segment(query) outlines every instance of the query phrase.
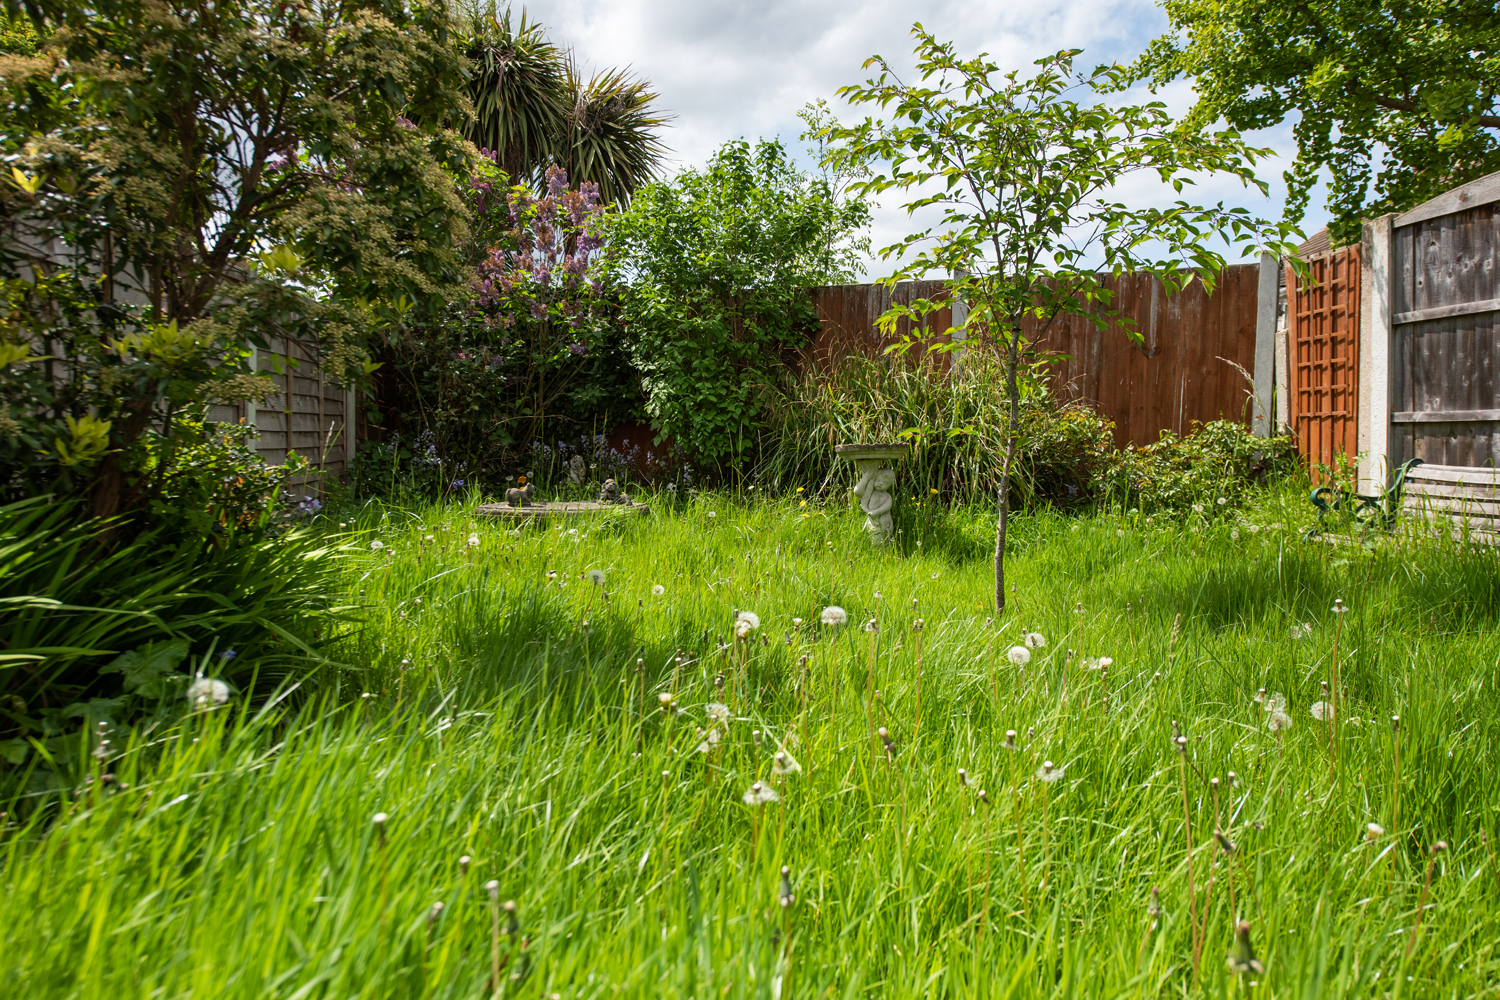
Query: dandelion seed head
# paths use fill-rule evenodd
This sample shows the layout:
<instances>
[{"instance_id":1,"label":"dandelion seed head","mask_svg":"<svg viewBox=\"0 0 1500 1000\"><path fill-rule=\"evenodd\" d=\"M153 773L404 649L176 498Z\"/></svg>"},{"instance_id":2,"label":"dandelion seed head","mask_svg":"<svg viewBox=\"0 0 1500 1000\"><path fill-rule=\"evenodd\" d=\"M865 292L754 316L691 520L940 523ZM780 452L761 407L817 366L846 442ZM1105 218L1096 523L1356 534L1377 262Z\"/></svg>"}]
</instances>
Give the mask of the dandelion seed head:
<instances>
[{"instance_id":1,"label":"dandelion seed head","mask_svg":"<svg viewBox=\"0 0 1500 1000\"><path fill-rule=\"evenodd\" d=\"M715 723L727 722L730 717L730 709L725 704L717 702L710 702L705 707L705 713L710 722Z\"/></svg>"},{"instance_id":2,"label":"dandelion seed head","mask_svg":"<svg viewBox=\"0 0 1500 1000\"><path fill-rule=\"evenodd\" d=\"M1366 827L1366 838L1370 841L1374 841L1385 833L1384 827L1374 822L1369 822Z\"/></svg>"},{"instance_id":3,"label":"dandelion seed head","mask_svg":"<svg viewBox=\"0 0 1500 1000\"><path fill-rule=\"evenodd\" d=\"M216 678L207 678L200 675L188 685L185 694L186 700L196 708L203 709L212 708L227 702L230 696L230 689L225 682Z\"/></svg>"},{"instance_id":4,"label":"dandelion seed head","mask_svg":"<svg viewBox=\"0 0 1500 1000\"><path fill-rule=\"evenodd\" d=\"M847 623L848 618L848 614L842 607L836 606L829 606L824 608L821 614L821 623L827 626L841 626Z\"/></svg>"},{"instance_id":5,"label":"dandelion seed head","mask_svg":"<svg viewBox=\"0 0 1500 1000\"><path fill-rule=\"evenodd\" d=\"M485 887L489 895L492 902L498 901L500 883L496 880L492 880L486 883Z\"/></svg>"},{"instance_id":6,"label":"dandelion seed head","mask_svg":"<svg viewBox=\"0 0 1500 1000\"><path fill-rule=\"evenodd\" d=\"M602 570L592 569L587 572L586 576L587 580L597 586L603 586L606 581L606 577Z\"/></svg>"},{"instance_id":7,"label":"dandelion seed head","mask_svg":"<svg viewBox=\"0 0 1500 1000\"><path fill-rule=\"evenodd\" d=\"M957 772L959 781L961 787L968 787L967 773L964 768L959 768Z\"/></svg>"},{"instance_id":8,"label":"dandelion seed head","mask_svg":"<svg viewBox=\"0 0 1500 1000\"><path fill-rule=\"evenodd\" d=\"M868 633L874 633L878 631L878 625L875 619L872 618L865 623L863 630Z\"/></svg>"},{"instance_id":9,"label":"dandelion seed head","mask_svg":"<svg viewBox=\"0 0 1500 1000\"><path fill-rule=\"evenodd\" d=\"M800 764L784 749L780 749L773 758L772 772L779 776L798 773L801 771Z\"/></svg>"},{"instance_id":10,"label":"dandelion seed head","mask_svg":"<svg viewBox=\"0 0 1500 1000\"><path fill-rule=\"evenodd\" d=\"M1292 718L1282 710L1274 710L1269 713L1268 728L1274 732L1281 732L1290 728L1292 724Z\"/></svg>"},{"instance_id":11,"label":"dandelion seed head","mask_svg":"<svg viewBox=\"0 0 1500 1000\"><path fill-rule=\"evenodd\" d=\"M1017 734L1015 730L1007 730L1005 735L1004 748L1013 751L1017 749L1016 740Z\"/></svg>"},{"instance_id":12,"label":"dandelion seed head","mask_svg":"<svg viewBox=\"0 0 1500 1000\"><path fill-rule=\"evenodd\" d=\"M1030 632L1025 634L1023 641L1025 646L1029 649L1037 649L1045 647L1047 643L1045 636L1037 632Z\"/></svg>"},{"instance_id":13,"label":"dandelion seed head","mask_svg":"<svg viewBox=\"0 0 1500 1000\"><path fill-rule=\"evenodd\" d=\"M1031 654L1030 650L1023 646L1012 646L1007 653L1007 657L1010 662L1017 666L1024 666L1028 664L1031 658Z\"/></svg>"},{"instance_id":14,"label":"dandelion seed head","mask_svg":"<svg viewBox=\"0 0 1500 1000\"><path fill-rule=\"evenodd\" d=\"M743 796L743 801L752 807L774 802L779 800L779 796L774 789L758 781L753 783Z\"/></svg>"},{"instance_id":15,"label":"dandelion seed head","mask_svg":"<svg viewBox=\"0 0 1500 1000\"><path fill-rule=\"evenodd\" d=\"M388 814L384 812L378 812L372 816L372 823L379 827L388 821Z\"/></svg>"},{"instance_id":16,"label":"dandelion seed head","mask_svg":"<svg viewBox=\"0 0 1500 1000\"><path fill-rule=\"evenodd\" d=\"M480 545L480 536L476 533L472 533L468 536L467 543L471 546L476 546Z\"/></svg>"},{"instance_id":17,"label":"dandelion seed head","mask_svg":"<svg viewBox=\"0 0 1500 1000\"><path fill-rule=\"evenodd\" d=\"M737 627L743 627L750 631L760 627L761 621L756 613L749 611L739 611L736 616Z\"/></svg>"},{"instance_id":18,"label":"dandelion seed head","mask_svg":"<svg viewBox=\"0 0 1500 1000\"><path fill-rule=\"evenodd\" d=\"M1036 771L1036 777L1044 783L1052 783L1063 778L1065 767L1055 765L1049 760L1044 760L1042 764Z\"/></svg>"},{"instance_id":19,"label":"dandelion seed head","mask_svg":"<svg viewBox=\"0 0 1500 1000\"><path fill-rule=\"evenodd\" d=\"M1331 611L1335 614L1343 614L1348 612L1348 608L1341 599L1336 599Z\"/></svg>"},{"instance_id":20,"label":"dandelion seed head","mask_svg":"<svg viewBox=\"0 0 1500 1000\"><path fill-rule=\"evenodd\" d=\"M662 596L665 592L665 586L658 584L652 586L651 593L655 596Z\"/></svg>"},{"instance_id":21,"label":"dandelion seed head","mask_svg":"<svg viewBox=\"0 0 1500 1000\"><path fill-rule=\"evenodd\" d=\"M1319 721L1331 721L1334 716L1334 709L1332 703L1319 700L1310 706L1310 712L1313 718Z\"/></svg>"},{"instance_id":22,"label":"dandelion seed head","mask_svg":"<svg viewBox=\"0 0 1500 1000\"><path fill-rule=\"evenodd\" d=\"M383 550L385 547L383 542L377 539L378 540L372 540L369 544L369 548L375 551Z\"/></svg>"}]
</instances>

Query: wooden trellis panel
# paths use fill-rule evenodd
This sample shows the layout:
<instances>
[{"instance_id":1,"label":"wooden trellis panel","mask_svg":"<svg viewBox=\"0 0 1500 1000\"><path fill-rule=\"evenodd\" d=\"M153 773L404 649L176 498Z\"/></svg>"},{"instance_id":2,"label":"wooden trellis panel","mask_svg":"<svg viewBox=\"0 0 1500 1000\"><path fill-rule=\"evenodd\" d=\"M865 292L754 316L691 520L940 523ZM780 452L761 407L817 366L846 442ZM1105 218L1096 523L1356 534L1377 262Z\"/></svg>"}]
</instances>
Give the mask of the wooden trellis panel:
<instances>
[{"instance_id":1,"label":"wooden trellis panel","mask_svg":"<svg viewBox=\"0 0 1500 1000\"><path fill-rule=\"evenodd\" d=\"M1357 409L1359 364L1360 248L1351 246L1326 253L1309 261L1310 278L1299 279L1291 268L1287 268L1289 355L1288 420L1298 438L1299 448L1310 468L1333 465L1337 454L1352 457L1357 454Z\"/></svg>"}]
</instances>

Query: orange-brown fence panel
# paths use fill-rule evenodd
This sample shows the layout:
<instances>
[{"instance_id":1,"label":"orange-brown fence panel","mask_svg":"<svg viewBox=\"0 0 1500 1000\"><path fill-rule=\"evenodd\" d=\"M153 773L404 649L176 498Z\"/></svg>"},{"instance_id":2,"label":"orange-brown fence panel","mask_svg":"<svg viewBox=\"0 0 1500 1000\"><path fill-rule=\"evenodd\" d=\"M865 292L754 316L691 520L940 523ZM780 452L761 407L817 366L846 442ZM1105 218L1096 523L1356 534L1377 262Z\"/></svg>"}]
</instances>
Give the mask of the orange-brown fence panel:
<instances>
[{"instance_id":1,"label":"orange-brown fence panel","mask_svg":"<svg viewBox=\"0 0 1500 1000\"><path fill-rule=\"evenodd\" d=\"M1334 465L1337 455L1352 457L1357 454L1357 412L1359 356L1360 251L1356 245L1329 252L1309 261L1310 277L1300 279L1291 268L1287 268L1289 361L1288 368L1288 420L1296 435L1300 451L1310 469Z\"/></svg>"},{"instance_id":2,"label":"orange-brown fence panel","mask_svg":"<svg viewBox=\"0 0 1500 1000\"><path fill-rule=\"evenodd\" d=\"M1034 351L1054 357L1049 384L1060 400L1085 402L1115 423L1116 444L1143 446L1157 441L1163 429L1186 434L1194 421L1247 420L1249 388L1242 372L1254 371L1259 266L1252 264L1227 267L1211 294L1197 280L1170 297L1160 282L1149 275L1128 274L1106 282L1113 295L1112 306L1121 315L1098 325L1087 316L1060 316L1047 326L1029 322L1026 333ZM853 353L875 357L889 341L875 328L876 319L893 303L920 297L942 299L946 286L941 280L904 283L893 293L878 285L834 286L812 291L823 326L810 351L813 361L824 370ZM951 325L951 310L946 307L929 316L929 329L938 336Z\"/></svg>"}]
</instances>

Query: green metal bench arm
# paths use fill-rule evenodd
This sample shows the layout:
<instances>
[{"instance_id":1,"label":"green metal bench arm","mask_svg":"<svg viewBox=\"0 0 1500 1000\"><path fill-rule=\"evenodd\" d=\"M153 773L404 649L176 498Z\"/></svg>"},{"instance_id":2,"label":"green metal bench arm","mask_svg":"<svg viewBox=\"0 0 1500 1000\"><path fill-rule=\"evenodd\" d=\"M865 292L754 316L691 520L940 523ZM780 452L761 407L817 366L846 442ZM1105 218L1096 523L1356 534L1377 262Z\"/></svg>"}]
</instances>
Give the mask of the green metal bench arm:
<instances>
[{"instance_id":1,"label":"green metal bench arm","mask_svg":"<svg viewBox=\"0 0 1500 1000\"><path fill-rule=\"evenodd\" d=\"M1347 510L1352 505L1352 517L1367 527L1373 523L1387 529L1393 526L1400 510L1402 494L1407 476L1413 468L1424 463L1422 459L1412 459L1400 466L1390 487L1378 495L1362 495L1328 486L1316 487L1309 495L1309 499L1317 509L1320 525L1327 527L1325 517L1331 511Z\"/></svg>"}]
</instances>

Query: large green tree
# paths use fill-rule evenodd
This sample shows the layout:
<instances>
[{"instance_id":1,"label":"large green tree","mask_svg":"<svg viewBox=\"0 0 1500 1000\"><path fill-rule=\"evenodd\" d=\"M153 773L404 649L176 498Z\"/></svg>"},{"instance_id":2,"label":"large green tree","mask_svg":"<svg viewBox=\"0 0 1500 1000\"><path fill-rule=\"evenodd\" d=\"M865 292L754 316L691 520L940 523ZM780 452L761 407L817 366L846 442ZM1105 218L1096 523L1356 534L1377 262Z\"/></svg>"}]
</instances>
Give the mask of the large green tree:
<instances>
[{"instance_id":1,"label":"large green tree","mask_svg":"<svg viewBox=\"0 0 1500 1000\"><path fill-rule=\"evenodd\" d=\"M1004 560L1011 474L1020 440L1020 380L1025 332L1061 314L1080 314L1102 323L1115 316L1108 277L1126 272L1155 274L1170 293L1196 277L1212 288L1226 262L1214 242L1284 248L1287 229L1262 223L1241 209L1179 201L1165 208L1130 206L1114 200L1116 185L1135 172L1148 172L1180 192L1199 174L1223 172L1263 191L1252 164L1270 151L1252 147L1233 131L1213 131L1177 124L1161 104L1123 105L1108 99L1125 75L1116 65L1078 74L1073 67L1076 49L1038 60L1033 76L1003 71L984 54L966 60L917 24L914 28L919 82L904 83L882 56L868 60L880 73L840 92L851 104L872 106L880 113L855 124L827 128L835 164L867 166L869 174L850 183L851 191L873 196L890 191L909 192L907 206L925 225L881 252L905 262L885 280L892 284L936 272L955 275L950 292L968 302L967 318L955 337L933 349L988 345L1003 353L1009 420L999 494L994 564L995 604L1005 609ZM898 351L916 346L929 314L947 303L919 300L890 310L880 322L891 331L902 316L917 320Z\"/></svg>"},{"instance_id":2,"label":"large green tree","mask_svg":"<svg viewBox=\"0 0 1500 1000\"><path fill-rule=\"evenodd\" d=\"M12 494L45 491L85 494L100 517L167 503L179 455L217 440L202 422L208 403L262 396L270 387L245 365L250 351L278 332L323 345L325 368L340 378L362 374L365 337L410 303L459 295L465 275L454 246L463 241L468 215L450 177L468 174L472 148L455 132L412 124L456 120L465 113L464 72L443 7L379 0L322 6L266 0L221 4L207 0L48 2L34 12L41 44L35 53L0 59L0 163L10 182L0 196L0 278L4 279L0 357L0 486ZM202 513L201 496L178 506Z\"/></svg>"},{"instance_id":3,"label":"large green tree","mask_svg":"<svg viewBox=\"0 0 1500 1000\"><path fill-rule=\"evenodd\" d=\"M1272 127L1292 118L1298 148L1296 160L1286 174L1289 218L1299 218L1321 173L1327 170L1332 234L1340 242L1357 239L1361 217L1411 208L1451 187L1500 168L1500 8L1490 0L1162 0L1173 31L1154 41L1132 68L1132 77L1160 84L1182 77L1193 78L1198 97L1188 121L1201 128L1222 119L1238 130Z\"/></svg>"}]
</instances>

